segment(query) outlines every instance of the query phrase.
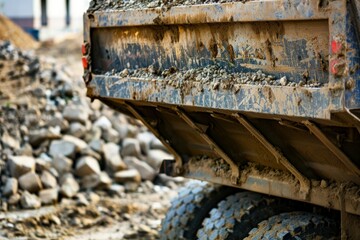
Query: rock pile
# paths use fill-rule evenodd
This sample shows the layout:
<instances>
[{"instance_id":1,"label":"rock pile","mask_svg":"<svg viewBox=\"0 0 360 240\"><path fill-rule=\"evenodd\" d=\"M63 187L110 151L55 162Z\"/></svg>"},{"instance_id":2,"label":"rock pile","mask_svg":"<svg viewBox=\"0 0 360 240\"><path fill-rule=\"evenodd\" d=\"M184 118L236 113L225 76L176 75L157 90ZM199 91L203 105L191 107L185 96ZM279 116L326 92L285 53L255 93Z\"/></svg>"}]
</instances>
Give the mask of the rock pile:
<instances>
[{"instance_id":1,"label":"rock pile","mask_svg":"<svg viewBox=\"0 0 360 240\"><path fill-rule=\"evenodd\" d=\"M19 75L21 71L13 66L21 63L22 68L31 70L31 84L13 93L14 89L7 91L4 87L0 90L14 96L12 101L0 101L0 175L0 198L3 210L21 207L27 209L55 203L64 198L73 198L79 191L97 189L110 192L121 193L125 191L136 191L142 181L153 181L158 175L158 169L163 158L172 159L171 155L167 153L162 144L139 122L111 110L97 101L90 103L83 93L83 88L76 86L66 72L56 65L41 61L36 57L21 52L8 43L2 42L0 46L0 66L10 66L15 75ZM3 82L14 81L10 76L5 76ZM16 81L22 81L20 76ZM3 70L8 73L9 68Z\"/></svg>"}]
</instances>

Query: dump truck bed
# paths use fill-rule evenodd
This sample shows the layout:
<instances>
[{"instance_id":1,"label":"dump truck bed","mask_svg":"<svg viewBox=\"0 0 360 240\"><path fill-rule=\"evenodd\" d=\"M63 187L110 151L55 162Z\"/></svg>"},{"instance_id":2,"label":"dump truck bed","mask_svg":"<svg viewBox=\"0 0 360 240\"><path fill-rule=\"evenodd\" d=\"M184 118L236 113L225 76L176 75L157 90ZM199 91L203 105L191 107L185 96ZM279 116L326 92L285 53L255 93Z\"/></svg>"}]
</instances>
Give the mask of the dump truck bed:
<instances>
[{"instance_id":1,"label":"dump truck bed","mask_svg":"<svg viewBox=\"0 0 360 240\"><path fill-rule=\"evenodd\" d=\"M163 166L165 172L216 182L283 197L306 201L339 209L340 205L339 199L328 197L335 193L324 189L324 184L333 186L333 191L339 191L341 183L353 186L357 189L360 183L360 25L359 21L360 5L357 1L290 1L275 0L271 1L252 1L126 10L103 9L89 12L84 15L85 28L83 54L85 72L84 77L90 98L100 100L117 110L141 120L168 148L175 155L175 162L166 161ZM360 215L359 192L348 192L346 211Z\"/></svg>"}]
</instances>

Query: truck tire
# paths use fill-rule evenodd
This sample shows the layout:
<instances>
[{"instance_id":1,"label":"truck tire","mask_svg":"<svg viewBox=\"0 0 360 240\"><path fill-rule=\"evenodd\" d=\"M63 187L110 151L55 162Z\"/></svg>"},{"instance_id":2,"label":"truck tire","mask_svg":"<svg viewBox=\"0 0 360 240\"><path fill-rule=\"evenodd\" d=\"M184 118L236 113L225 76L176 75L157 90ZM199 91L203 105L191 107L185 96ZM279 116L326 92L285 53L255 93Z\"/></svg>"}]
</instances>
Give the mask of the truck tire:
<instances>
[{"instance_id":1,"label":"truck tire","mask_svg":"<svg viewBox=\"0 0 360 240\"><path fill-rule=\"evenodd\" d=\"M207 217L211 209L215 207L218 203L229 195L238 191L238 189L217 185L210 184L205 182L197 181L191 181L179 191L178 197L171 202L171 206L162 222L162 228L160 232L160 240L170 240L179 239L192 240L196 238L196 232L201 226L203 219Z\"/></svg>"},{"instance_id":2,"label":"truck tire","mask_svg":"<svg viewBox=\"0 0 360 240\"><path fill-rule=\"evenodd\" d=\"M252 229L249 234L244 240L258 240L262 239L265 240L269 239L276 240L290 239L299 240L310 240L315 239L320 240L339 239L339 229L337 226L336 222L323 216L318 215L306 212L292 212L290 213L284 213L270 218L260 223L257 228Z\"/></svg>"},{"instance_id":3,"label":"truck tire","mask_svg":"<svg viewBox=\"0 0 360 240\"><path fill-rule=\"evenodd\" d=\"M279 213L286 212L293 208L286 201L275 198L270 198L263 195L251 192L242 192L229 196L218 204L218 207L211 210L209 218L206 218L203 222L203 227L196 233L199 240L211 239L212 240L237 239L242 239L247 236L249 231L255 227L256 227L259 222Z\"/></svg>"}]
</instances>

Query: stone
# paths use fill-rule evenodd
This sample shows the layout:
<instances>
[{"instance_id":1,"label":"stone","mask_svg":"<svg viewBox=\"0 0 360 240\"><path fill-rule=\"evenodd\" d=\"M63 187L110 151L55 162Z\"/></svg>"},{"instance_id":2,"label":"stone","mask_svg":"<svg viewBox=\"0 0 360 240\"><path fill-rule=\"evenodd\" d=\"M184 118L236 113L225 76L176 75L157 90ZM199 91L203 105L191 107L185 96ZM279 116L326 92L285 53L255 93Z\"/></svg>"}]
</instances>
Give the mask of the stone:
<instances>
[{"instance_id":1,"label":"stone","mask_svg":"<svg viewBox=\"0 0 360 240\"><path fill-rule=\"evenodd\" d=\"M8 162L11 175L13 177L17 178L24 174L25 174L29 172L34 172L35 170L35 160L33 157L25 156L11 156Z\"/></svg>"},{"instance_id":2,"label":"stone","mask_svg":"<svg viewBox=\"0 0 360 240\"><path fill-rule=\"evenodd\" d=\"M126 192L135 192L137 191L139 187L139 183L137 182L126 182L124 185Z\"/></svg>"},{"instance_id":3,"label":"stone","mask_svg":"<svg viewBox=\"0 0 360 240\"><path fill-rule=\"evenodd\" d=\"M99 195L93 192L89 192L87 195L87 199L91 202L89 203L96 204L101 200L99 199L101 199Z\"/></svg>"},{"instance_id":4,"label":"stone","mask_svg":"<svg viewBox=\"0 0 360 240\"><path fill-rule=\"evenodd\" d=\"M279 82L282 86L286 86L288 81L287 80L286 76L285 76L281 78L280 78Z\"/></svg>"},{"instance_id":5,"label":"stone","mask_svg":"<svg viewBox=\"0 0 360 240\"><path fill-rule=\"evenodd\" d=\"M112 124L109 119L105 116L102 116L94 122L93 126L97 127L101 127L100 128L105 130L106 129L112 128Z\"/></svg>"},{"instance_id":6,"label":"stone","mask_svg":"<svg viewBox=\"0 0 360 240\"><path fill-rule=\"evenodd\" d=\"M70 135L74 136L75 137L80 138L84 137L87 131L85 126L82 124L78 122L74 122L70 124L70 127L69 131Z\"/></svg>"},{"instance_id":7,"label":"stone","mask_svg":"<svg viewBox=\"0 0 360 240\"><path fill-rule=\"evenodd\" d=\"M60 188L60 193L64 196L70 198L74 197L76 195L80 188L78 183L76 181L72 176L68 176L62 181L61 190Z\"/></svg>"},{"instance_id":8,"label":"stone","mask_svg":"<svg viewBox=\"0 0 360 240\"><path fill-rule=\"evenodd\" d=\"M114 125L113 123L114 128L118 133L119 134L119 138L122 139L126 138L129 134L129 126L130 126L129 124L125 124L115 123Z\"/></svg>"},{"instance_id":9,"label":"stone","mask_svg":"<svg viewBox=\"0 0 360 240\"><path fill-rule=\"evenodd\" d=\"M16 193L16 194L10 196L7 202L8 202L9 205L17 205L19 202L21 197L20 194Z\"/></svg>"},{"instance_id":10,"label":"stone","mask_svg":"<svg viewBox=\"0 0 360 240\"><path fill-rule=\"evenodd\" d=\"M72 142L68 141L61 139L63 140L55 140L51 142L49 150L49 154L53 157L61 155L64 156L68 157L72 157L75 155L76 151L76 145Z\"/></svg>"},{"instance_id":11,"label":"stone","mask_svg":"<svg viewBox=\"0 0 360 240\"><path fill-rule=\"evenodd\" d=\"M19 149L20 147L20 143L17 139L13 137L6 131L5 130L2 134L1 139L1 141L5 147L8 147L14 150Z\"/></svg>"},{"instance_id":12,"label":"stone","mask_svg":"<svg viewBox=\"0 0 360 240\"><path fill-rule=\"evenodd\" d=\"M46 189L42 190L39 192L39 196L41 203L41 204L46 205L57 203L58 199L58 189L56 188L49 188L51 189Z\"/></svg>"},{"instance_id":13,"label":"stone","mask_svg":"<svg viewBox=\"0 0 360 240\"><path fill-rule=\"evenodd\" d=\"M146 155L150 149L151 142L152 142L155 137L152 133L148 132L141 132L143 133L139 133L136 137L137 138L140 144L141 150Z\"/></svg>"},{"instance_id":14,"label":"stone","mask_svg":"<svg viewBox=\"0 0 360 240\"><path fill-rule=\"evenodd\" d=\"M27 143L23 145L20 149L16 150L16 155L20 155L32 157L33 155L33 149L31 145Z\"/></svg>"},{"instance_id":15,"label":"stone","mask_svg":"<svg viewBox=\"0 0 360 240\"><path fill-rule=\"evenodd\" d=\"M114 129L113 128L110 128L102 130L102 138L107 142L111 142L118 143L120 140L120 136L118 132Z\"/></svg>"},{"instance_id":16,"label":"stone","mask_svg":"<svg viewBox=\"0 0 360 240\"><path fill-rule=\"evenodd\" d=\"M130 170L125 170L117 172L114 174L114 178L117 183L135 182L139 183L140 181L141 183L141 177L139 171L138 171L135 169L128 169Z\"/></svg>"},{"instance_id":17,"label":"stone","mask_svg":"<svg viewBox=\"0 0 360 240\"><path fill-rule=\"evenodd\" d=\"M32 194L27 191L25 191L22 195L20 199L21 205L24 209L36 209L41 207L41 203L39 198L34 194Z\"/></svg>"},{"instance_id":18,"label":"stone","mask_svg":"<svg viewBox=\"0 0 360 240\"><path fill-rule=\"evenodd\" d=\"M150 148L153 149L160 149L158 150L168 151L167 149L159 139L155 138L151 141L150 146Z\"/></svg>"},{"instance_id":19,"label":"stone","mask_svg":"<svg viewBox=\"0 0 360 240\"><path fill-rule=\"evenodd\" d=\"M66 157L61 155L56 155L53 160L52 165L57 171L58 173L62 174L68 172L70 172L72 168L73 163L72 160Z\"/></svg>"},{"instance_id":20,"label":"stone","mask_svg":"<svg viewBox=\"0 0 360 240\"><path fill-rule=\"evenodd\" d=\"M102 157L101 155L90 148L90 146L87 147L87 148L80 151L80 154L83 156L90 156L94 158L99 161L101 161Z\"/></svg>"},{"instance_id":21,"label":"stone","mask_svg":"<svg viewBox=\"0 0 360 240\"><path fill-rule=\"evenodd\" d=\"M69 135L64 135L63 138L63 140L73 143L76 147L76 151L78 152L82 151L82 150L87 148L88 146L86 142L76 137Z\"/></svg>"},{"instance_id":22,"label":"stone","mask_svg":"<svg viewBox=\"0 0 360 240\"><path fill-rule=\"evenodd\" d=\"M83 156L85 157L81 157L77 162L76 167L76 175L77 175L81 177L88 175L101 173L100 172L100 167L98 162L95 158L88 156Z\"/></svg>"},{"instance_id":23,"label":"stone","mask_svg":"<svg viewBox=\"0 0 360 240\"><path fill-rule=\"evenodd\" d=\"M90 130L90 131L87 132L84 138L85 141L88 142L89 142L96 139L100 139L102 135L102 130L98 127L96 127L92 126Z\"/></svg>"},{"instance_id":24,"label":"stone","mask_svg":"<svg viewBox=\"0 0 360 240\"><path fill-rule=\"evenodd\" d=\"M3 192L3 195L7 197L8 196L16 194L18 190L18 182L16 178L8 178L6 182L2 192Z\"/></svg>"},{"instance_id":25,"label":"stone","mask_svg":"<svg viewBox=\"0 0 360 240\"><path fill-rule=\"evenodd\" d=\"M63 116L59 113L55 114L46 124L46 126L51 127L60 127L61 132L65 132L66 131L69 129L69 122L63 118Z\"/></svg>"},{"instance_id":26,"label":"stone","mask_svg":"<svg viewBox=\"0 0 360 240\"><path fill-rule=\"evenodd\" d=\"M93 150L100 154L103 154L103 151L104 141L100 139L93 139L95 140L91 140L90 144L89 142L89 147Z\"/></svg>"},{"instance_id":27,"label":"stone","mask_svg":"<svg viewBox=\"0 0 360 240\"><path fill-rule=\"evenodd\" d=\"M135 157L126 157L125 156L124 161L129 168L132 169L136 169L139 171L142 180L146 180L153 181L157 174L157 173L150 165L145 162L140 160Z\"/></svg>"},{"instance_id":28,"label":"stone","mask_svg":"<svg viewBox=\"0 0 360 240\"><path fill-rule=\"evenodd\" d=\"M125 192L125 187L122 185L116 184L112 184L109 189L109 192L115 194L119 196L122 196Z\"/></svg>"},{"instance_id":29,"label":"stone","mask_svg":"<svg viewBox=\"0 0 360 240\"><path fill-rule=\"evenodd\" d=\"M59 127L51 127L48 129L42 129L30 131L29 136L29 142L33 147L37 147L43 142L46 140L52 140L59 139L61 138L60 129Z\"/></svg>"},{"instance_id":30,"label":"stone","mask_svg":"<svg viewBox=\"0 0 360 240\"><path fill-rule=\"evenodd\" d=\"M99 175L99 181L96 187L99 189L108 189L111 185L112 184L112 180L106 172L101 172Z\"/></svg>"},{"instance_id":31,"label":"stone","mask_svg":"<svg viewBox=\"0 0 360 240\"><path fill-rule=\"evenodd\" d=\"M126 169L126 165L123 161L120 155L120 148L117 144L113 143L108 143L103 146L104 154L104 155L106 166L110 171L115 172L121 170Z\"/></svg>"},{"instance_id":32,"label":"stone","mask_svg":"<svg viewBox=\"0 0 360 240\"><path fill-rule=\"evenodd\" d=\"M170 160L175 158L171 155L161 150L157 149L154 149L149 151L147 156L146 158L146 162L153 168L157 171L160 169L161 164L163 160Z\"/></svg>"},{"instance_id":33,"label":"stone","mask_svg":"<svg viewBox=\"0 0 360 240\"><path fill-rule=\"evenodd\" d=\"M36 193L43 188L41 181L39 177L36 173L32 172L28 172L20 177L19 180L19 184L21 189L25 190L31 193Z\"/></svg>"},{"instance_id":34,"label":"stone","mask_svg":"<svg viewBox=\"0 0 360 240\"><path fill-rule=\"evenodd\" d=\"M49 170L51 167L52 161L48 161L42 158L38 158L35 160L36 164L36 171L38 172L42 172L46 170Z\"/></svg>"},{"instance_id":35,"label":"stone","mask_svg":"<svg viewBox=\"0 0 360 240\"><path fill-rule=\"evenodd\" d=\"M77 194L76 195L77 202L75 203L79 206L88 206L90 204L86 197L84 193L79 193Z\"/></svg>"},{"instance_id":36,"label":"stone","mask_svg":"<svg viewBox=\"0 0 360 240\"><path fill-rule=\"evenodd\" d=\"M133 138L127 138L123 140L122 148L121 150L121 154L123 157L128 156L135 156L139 158L143 157L142 156L141 151L140 144L138 140Z\"/></svg>"},{"instance_id":37,"label":"stone","mask_svg":"<svg viewBox=\"0 0 360 240\"><path fill-rule=\"evenodd\" d=\"M71 106L66 106L63 111L63 117L70 122L75 121L83 123L85 123L89 116L89 115L88 111L81 106L73 105L69 105Z\"/></svg>"},{"instance_id":38,"label":"stone","mask_svg":"<svg viewBox=\"0 0 360 240\"><path fill-rule=\"evenodd\" d=\"M44 187L45 188L56 188L57 186L57 181L55 177L49 172L48 171L44 171L41 175L40 179L42 184Z\"/></svg>"}]
</instances>

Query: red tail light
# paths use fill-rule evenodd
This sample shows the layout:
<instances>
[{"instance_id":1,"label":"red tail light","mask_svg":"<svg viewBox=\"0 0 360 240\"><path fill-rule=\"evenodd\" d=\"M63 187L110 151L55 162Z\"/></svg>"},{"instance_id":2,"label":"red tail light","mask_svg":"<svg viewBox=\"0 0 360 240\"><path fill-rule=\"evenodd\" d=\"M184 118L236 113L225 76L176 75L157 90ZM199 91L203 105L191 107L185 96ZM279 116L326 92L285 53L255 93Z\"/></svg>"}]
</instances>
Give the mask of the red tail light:
<instances>
[{"instance_id":1,"label":"red tail light","mask_svg":"<svg viewBox=\"0 0 360 240\"><path fill-rule=\"evenodd\" d=\"M84 69L88 69L89 66L87 57L82 57L82 61L83 67Z\"/></svg>"}]
</instances>

